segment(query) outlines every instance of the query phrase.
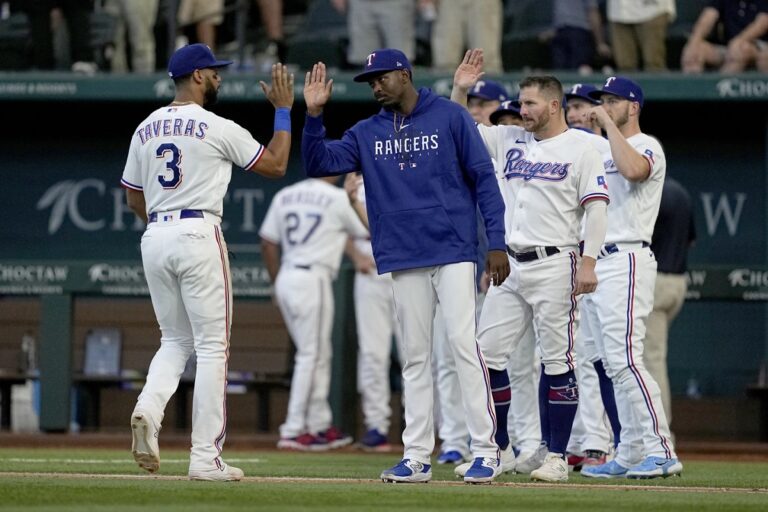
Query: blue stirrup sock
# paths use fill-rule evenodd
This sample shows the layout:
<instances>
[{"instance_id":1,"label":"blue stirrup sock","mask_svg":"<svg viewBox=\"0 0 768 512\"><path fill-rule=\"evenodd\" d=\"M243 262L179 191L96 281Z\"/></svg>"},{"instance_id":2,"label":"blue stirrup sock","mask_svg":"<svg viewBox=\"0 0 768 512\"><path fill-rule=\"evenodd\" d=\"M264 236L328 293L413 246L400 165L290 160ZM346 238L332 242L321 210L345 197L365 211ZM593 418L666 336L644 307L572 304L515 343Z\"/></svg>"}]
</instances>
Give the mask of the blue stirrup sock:
<instances>
[{"instance_id":1,"label":"blue stirrup sock","mask_svg":"<svg viewBox=\"0 0 768 512\"><path fill-rule=\"evenodd\" d=\"M570 370L564 374L548 376L549 381L548 404L550 436L549 452L565 455L578 405L578 387L574 371Z\"/></svg>"},{"instance_id":2,"label":"blue stirrup sock","mask_svg":"<svg viewBox=\"0 0 768 512\"><path fill-rule=\"evenodd\" d=\"M594 361L594 367L598 376L599 382L600 392L605 410L610 422L614 437L614 447L617 447L620 441L621 426L617 409L612 380L608 377L602 360Z\"/></svg>"},{"instance_id":3,"label":"blue stirrup sock","mask_svg":"<svg viewBox=\"0 0 768 512\"><path fill-rule=\"evenodd\" d=\"M510 406L511 393L509 377L506 369L502 370L494 370L489 368L488 370L494 403L494 407L497 419L497 427L495 439L500 449L504 449L509 445L508 422L508 414Z\"/></svg>"}]
</instances>

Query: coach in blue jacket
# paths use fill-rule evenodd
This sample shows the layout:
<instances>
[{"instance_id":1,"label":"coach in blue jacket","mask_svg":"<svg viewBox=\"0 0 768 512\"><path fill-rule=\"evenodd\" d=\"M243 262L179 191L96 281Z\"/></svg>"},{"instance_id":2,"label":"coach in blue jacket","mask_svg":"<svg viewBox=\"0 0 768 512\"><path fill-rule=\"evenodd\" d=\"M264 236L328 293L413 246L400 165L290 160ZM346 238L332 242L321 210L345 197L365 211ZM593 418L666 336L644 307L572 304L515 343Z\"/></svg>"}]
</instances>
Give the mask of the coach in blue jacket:
<instances>
[{"instance_id":1,"label":"coach in blue jacket","mask_svg":"<svg viewBox=\"0 0 768 512\"><path fill-rule=\"evenodd\" d=\"M341 140L327 142L321 114L331 95L333 80L326 80L325 64L317 63L305 78L304 96L308 111L301 145L305 169L309 176L327 176L362 170L375 262L380 273L392 272L394 297L404 346L403 367L406 429L403 433L404 460L380 475L385 482L425 482L431 480L431 455L434 449L433 390L431 367L432 326L436 302L442 306L450 343L454 351L470 435L474 462L464 479L469 482L490 482L500 471L498 447L494 440L495 420L486 367L475 341L475 265L478 239L475 212L479 204L489 241L487 271L497 285L510 273L504 239L504 206L491 162L467 110L423 88L417 91L413 84L411 66L403 52L393 49L381 49L369 54L362 73L354 81L368 83L376 100L383 106L380 112L348 129Z\"/></svg>"}]
</instances>

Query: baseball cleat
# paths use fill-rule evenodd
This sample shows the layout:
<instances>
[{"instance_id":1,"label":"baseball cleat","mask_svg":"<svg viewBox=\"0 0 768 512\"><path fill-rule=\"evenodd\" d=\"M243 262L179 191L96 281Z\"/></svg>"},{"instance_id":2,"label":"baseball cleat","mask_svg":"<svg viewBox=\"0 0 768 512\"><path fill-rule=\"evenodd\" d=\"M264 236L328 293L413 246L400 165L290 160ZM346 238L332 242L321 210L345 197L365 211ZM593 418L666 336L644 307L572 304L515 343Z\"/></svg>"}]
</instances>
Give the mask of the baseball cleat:
<instances>
[{"instance_id":1,"label":"baseball cleat","mask_svg":"<svg viewBox=\"0 0 768 512\"><path fill-rule=\"evenodd\" d=\"M243 471L241 469L222 463L222 467L217 467L201 470L189 470L188 476L190 480L205 481L238 481L242 479L244 475Z\"/></svg>"},{"instance_id":2,"label":"baseball cleat","mask_svg":"<svg viewBox=\"0 0 768 512\"><path fill-rule=\"evenodd\" d=\"M450 450L441 452L437 459L437 464L452 464L456 465L464 463L466 459L464 455L460 451L456 450Z\"/></svg>"},{"instance_id":3,"label":"baseball cleat","mask_svg":"<svg viewBox=\"0 0 768 512\"><path fill-rule=\"evenodd\" d=\"M596 478L623 478L627 477L628 468L624 467L614 460L608 461L610 462L595 466L583 466L580 474L585 477Z\"/></svg>"},{"instance_id":4,"label":"baseball cleat","mask_svg":"<svg viewBox=\"0 0 768 512\"><path fill-rule=\"evenodd\" d=\"M322 442L326 443L329 449L334 449L343 447L352 444L353 438L351 435L344 433L336 427L332 426L326 430L317 434L317 438Z\"/></svg>"},{"instance_id":5,"label":"baseball cleat","mask_svg":"<svg viewBox=\"0 0 768 512\"><path fill-rule=\"evenodd\" d=\"M516 461L514 453L511 444L504 449L500 451L501 472L506 473L515 471ZM474 462L466 462L468 463L461 464L454 469L454 475L463 479Z\"/></svg>"},{"instance_id":6,"label":"baseball cleat","mask_svg":"<svg viewBox=\"0 0 768 512\"><path fill-rule=\"evenodd\" d=\"M536 450L532 452L528 451L522 452L516 457L515 472L521 474L529 474L534 470L542 466L548 451L546 444L542 443Z\"/></svg>"},{"instance_id":7,"label":"baseball cleat","mask_svg":"<svg viewBox=\"0 0 768 512\"><path fill-rule=\"evenodd\" d=\"M561 454L555 453L548 453L542 465L537 469L533 470L530 474L532 480L548 482L564 482L568 480L568 467L566 461Z\"/></svg>"},{"instance_id":8,"label":"baseball cleat","mask_svg":"<svg viewBox=\"0 0 768 512\"><path fill-rule=\"evenodd\" d=\"M151 473L158 471L160 463L158 438L159 430L150 416L145 411L135 410L131 416L132 444L132 452L134 459L141 468Z\"/></svg>"},{"instance_id":9,"label":"baseball cleat","mask_svg":"<svg viewBox=\"0 0 768 512\"><path fill-rule=\"evenodd\" d=\"M683 466L676 458L666 458L653 456L649 456L640 464L629 469L626 473L626 478L643 479L674 476L682 474Z\"/></svg>"},{"instance_id":10,"label":"baseball cleat","mask_svg":"<svg viewBox=\"0 0 768 512\"><path fill-rule=\"evenodd\" d=\"M386 436L376 429L369 429L364 435L359 442L359 446L363 451L374 452L387 452L391 450L391 446Z\"/></svg>"},{"instance_id":11,"label":"baseball cleat","mask_svg":"<svg viewBox=\"0 0 768 512\"><path fill-rule=\"evenodd\" d=\"M466 472L464 476L464 481L467 483L479 484L484 483L490 484L502 471L500 459L485 457L476 457L470 467Z\"/></svg>"},{"instance_id":12,"label":"baseball cleat","mask_svg":"<svg viewBox=\"0 0 768 512\"><path fill-rule=\"evenodd\" d=\"M430 481L432 476L431 465L422 463L411 459L403 459L396 465L382 472L380 477L384 483L396 483L400 482L409 483L426 483Z\"/></svg>"},{"instance_id":13,"label":"baseball cleat","mask_svg":"<svg viewBox=\"0 0 768 512\"><path fill-rule=\"evenodd\" d=\"M286 450L305 451L324 451L330 449L327 441L311 434L306 433L295 437L283 437L278 441L277 446L278 449Z\"/></svg>"}]
</instances>

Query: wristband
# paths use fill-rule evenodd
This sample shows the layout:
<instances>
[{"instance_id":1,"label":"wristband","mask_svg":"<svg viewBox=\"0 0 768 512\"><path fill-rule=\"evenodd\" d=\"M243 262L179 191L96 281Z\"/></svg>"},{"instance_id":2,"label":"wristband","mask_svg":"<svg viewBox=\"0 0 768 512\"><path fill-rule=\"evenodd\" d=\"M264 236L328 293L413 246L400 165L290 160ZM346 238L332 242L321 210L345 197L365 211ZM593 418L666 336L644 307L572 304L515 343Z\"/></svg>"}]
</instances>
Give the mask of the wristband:
<instances>
[{"instance_id":1,"label":"wristband","mask_svg":"<svg viewBox=\"0 0 768 512\"><path fill-rule=\"evenodd\" d=\"M284 131L291 132L291 126L290 109L286 107L280 107L275 110L274 125L274 131Z\"/></svg>"}]
</instances>

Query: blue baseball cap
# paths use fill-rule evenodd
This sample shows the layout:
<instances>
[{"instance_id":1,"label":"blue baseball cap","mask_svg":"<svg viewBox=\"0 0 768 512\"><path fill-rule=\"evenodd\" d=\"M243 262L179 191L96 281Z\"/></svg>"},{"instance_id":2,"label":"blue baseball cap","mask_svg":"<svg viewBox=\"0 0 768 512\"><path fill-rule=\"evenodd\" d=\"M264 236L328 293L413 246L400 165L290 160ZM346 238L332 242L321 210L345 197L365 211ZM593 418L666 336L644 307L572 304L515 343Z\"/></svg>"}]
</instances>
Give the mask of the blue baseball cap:
<instances>
[{"instance_id":1,"label":"blue baseball cap","mask_svg":"<svg viewBox=\"0 0 768 512\"><path fill-rule=\"evenodd\" d=\"M605 94L612 94L633 102L638 102L641 108L643 105L643 93L641 88L636 82L624 77L618 77L612 76L607 79L601 90L597 90L589 93L589 97L599 100Z\"/></svg>"},{"instance_id":2,"label":"blue baseball cap","mask_svg":"<svg viewBox=\"0 0 768 512\"><path fill-rule=\"evenodd\" d=\"M589 96L590 93L598 90L595 86L588 84L582 84L578 83L573 85L569 91L565 93L565 99L581 99L586 101L592 104L596 105L601 104L599 100Z\"/></svg>"},{"instance_id":3,"label":"blue baseball cap","mask_svg":"<svg viewBox=\"0 0 768 512\"><path fill-rule=\"evenodd\" d=\"M367 82L374 76L391 71L400 70L407 70L411 76L412 68L410 62L402 51L395 49L388 48L386 49L379 49L375 50L367 56L363 70L363 72L355 76L353 80L357 82Z\"/></svg>"},{"instance_id":4,"label":"blue baseball cap","mask_svg":"<svg viewBox=\"0 0 768 512\"><path fill-rule=\"evenodd\" d=\"M497 82L490 80L479 80L476 84L467 94L468 97L475 97L490 101L498 101L502 102L508 100L509 96L508 92L504 86Z\"/></svg>"},{"instance_id":5,"label":"blue baseball cap","mask_svg":"<svg viewBox=\"0 0 768 512\"><path fill-rule=\"evenodd\" d=\"M507 100L503 101L499 107L495 111L490 114L489 118L492 124L497 125L501 116L512 114L512 115L521 116L520 111L520 107L519 102L515 100Z\"/></svg>"},{"instance_id":6,"label":"blue baseball cap","mask_svg":"<svg viewBox=\"0 0 768 512\"><path fill-rule=\"evenodd\" d=\"M233 61L217 60L212 51L207 45L200 43L185 46L180 48L174 52L169 61L168 68L168 73L171 78L178 78L190 74L198 69L226 67L224 66L232 65Z\"/></svg>"}]
</instances>

